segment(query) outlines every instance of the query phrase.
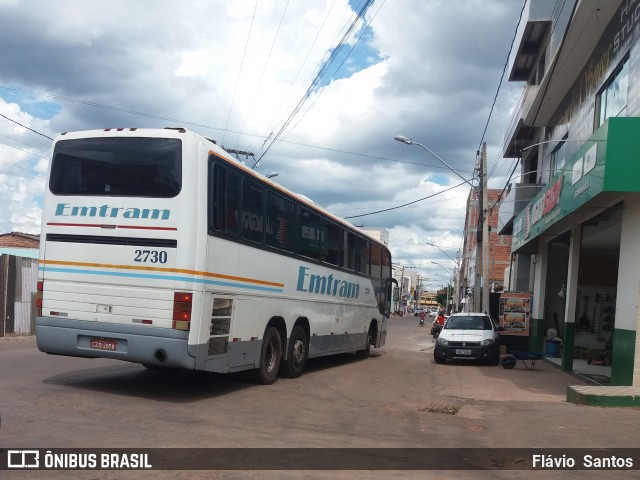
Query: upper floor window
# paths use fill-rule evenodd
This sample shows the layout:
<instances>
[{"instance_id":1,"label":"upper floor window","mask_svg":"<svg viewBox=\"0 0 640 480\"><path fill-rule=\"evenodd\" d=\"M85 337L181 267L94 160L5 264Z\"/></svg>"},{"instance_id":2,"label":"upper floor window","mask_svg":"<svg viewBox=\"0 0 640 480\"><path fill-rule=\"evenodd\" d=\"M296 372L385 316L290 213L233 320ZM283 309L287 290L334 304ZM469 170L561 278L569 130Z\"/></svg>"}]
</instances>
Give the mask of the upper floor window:
<instances>
[{"instance_id":1,"label":"upper floor window","mask_svg":"<svg viewBox=\"0 0 640 480\"><path fill-rule=\"evenodd\" d=\"M541 55L533 78L532 85L540 85L544 78L546 67L546 59L547 49L545 48Z\"/></svg>"},{"instance_id":2,"label":"upper floor window","mask_svg":"<svg viewBox=\"0 0 640 480\"><path fill-rule=\"evenodd\" d=\"M606 82L601 91L597 94L596 103L596 128L600 127L609 117L626 116L627 99L628 91L628 59L625 59L621 65L616 69L610 79Z\"/></svg>"},{"instance_id":3,"label":"upper floor window","mask_svg":"<svg viewBox=\"0 0 640 480\"><path fill-rule=\"evenodd\" d=\"M567 142L568 134L565 135L562 140L551 153L550 174L549 180L551 180L557 171L562 169L566 162Z\"/></svg>"}]
</instances>

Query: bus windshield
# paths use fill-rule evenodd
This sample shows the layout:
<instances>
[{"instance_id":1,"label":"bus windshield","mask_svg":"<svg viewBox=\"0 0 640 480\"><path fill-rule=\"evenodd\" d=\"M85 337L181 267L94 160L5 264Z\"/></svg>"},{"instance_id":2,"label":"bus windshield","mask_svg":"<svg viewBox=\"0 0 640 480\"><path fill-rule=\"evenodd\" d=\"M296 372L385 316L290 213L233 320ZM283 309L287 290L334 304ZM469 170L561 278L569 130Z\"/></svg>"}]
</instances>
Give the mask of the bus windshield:
<instances>
[{"instance_id":1,"label":"bus windshield","mask_svg":"<svg viewBox=\"0 0 640 480\"><path fill-rule=\"evenodd\" d=\"M49 188L54 195L114 196L171 198L177 196L181 190L182 180L182 143L179 139L163 138L118 138L102 137L58 141L53 152Z\"/></svg>"}]
</instances>

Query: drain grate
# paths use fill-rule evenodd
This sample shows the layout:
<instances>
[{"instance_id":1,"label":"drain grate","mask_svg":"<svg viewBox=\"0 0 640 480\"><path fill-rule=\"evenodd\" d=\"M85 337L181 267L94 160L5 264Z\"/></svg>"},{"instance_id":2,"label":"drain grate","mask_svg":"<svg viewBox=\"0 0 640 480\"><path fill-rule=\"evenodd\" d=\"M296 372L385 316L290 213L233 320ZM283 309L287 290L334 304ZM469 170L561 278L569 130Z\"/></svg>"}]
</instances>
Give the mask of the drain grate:
<instances>
[{"instance_id":1,"label":"drain grate","mask_svg":"<svg viewBox=\"0 0 640 480\"><path fill-rule=\"evenodd\" d=\"M452 415L456 415L459 411L460 407L455 405L439 404L429 404L418 409L420 412L437 413Z\"/></svg>"}]
</instances>

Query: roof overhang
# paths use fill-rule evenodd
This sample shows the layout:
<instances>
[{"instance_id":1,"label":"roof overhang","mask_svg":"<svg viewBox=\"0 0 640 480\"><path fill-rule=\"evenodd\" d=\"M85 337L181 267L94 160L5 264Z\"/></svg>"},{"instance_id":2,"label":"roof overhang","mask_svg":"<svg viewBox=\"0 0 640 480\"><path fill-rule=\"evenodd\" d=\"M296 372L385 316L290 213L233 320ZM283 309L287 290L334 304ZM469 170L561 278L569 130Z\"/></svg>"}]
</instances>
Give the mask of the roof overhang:
<instances>
[{"instance_id":1,"label":"roof overhang","mask_svg":"<svg viewBox=\"0 0 640 480\"><path fill-rule=\"evenodd\" d=\"M554 58L540 88L540 93L534 101L524 122L527 125L538 127L548 126L554 113L578 77L608 25L624 0L601 0L597 1L575 0L579 2L575 10L559 52Z\"/></svg>"}]
</instances>

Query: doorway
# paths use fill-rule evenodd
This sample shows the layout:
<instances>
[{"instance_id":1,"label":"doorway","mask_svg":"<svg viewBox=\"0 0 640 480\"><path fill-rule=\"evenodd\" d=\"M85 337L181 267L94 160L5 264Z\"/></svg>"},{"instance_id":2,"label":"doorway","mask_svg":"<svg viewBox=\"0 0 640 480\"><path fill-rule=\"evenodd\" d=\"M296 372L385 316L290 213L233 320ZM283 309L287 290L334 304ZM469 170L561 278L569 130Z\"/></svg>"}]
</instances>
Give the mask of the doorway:
<instances>
[{"instance_id":1,"label":"doorway","mask_svg":"<svg viewBox=\"0 0 640 480\"><path fill-rule=\"evenodd\" d=\"M592 218L582 225L582 241L580 251L578 286L576 305L575 334L573 348L573 372L584 376L598 384L606 385L610 383L613 349L613 336L615 324L615 316L622 218L622 210L620 206L616 206Z\"/></svg>"}]
</instances>

